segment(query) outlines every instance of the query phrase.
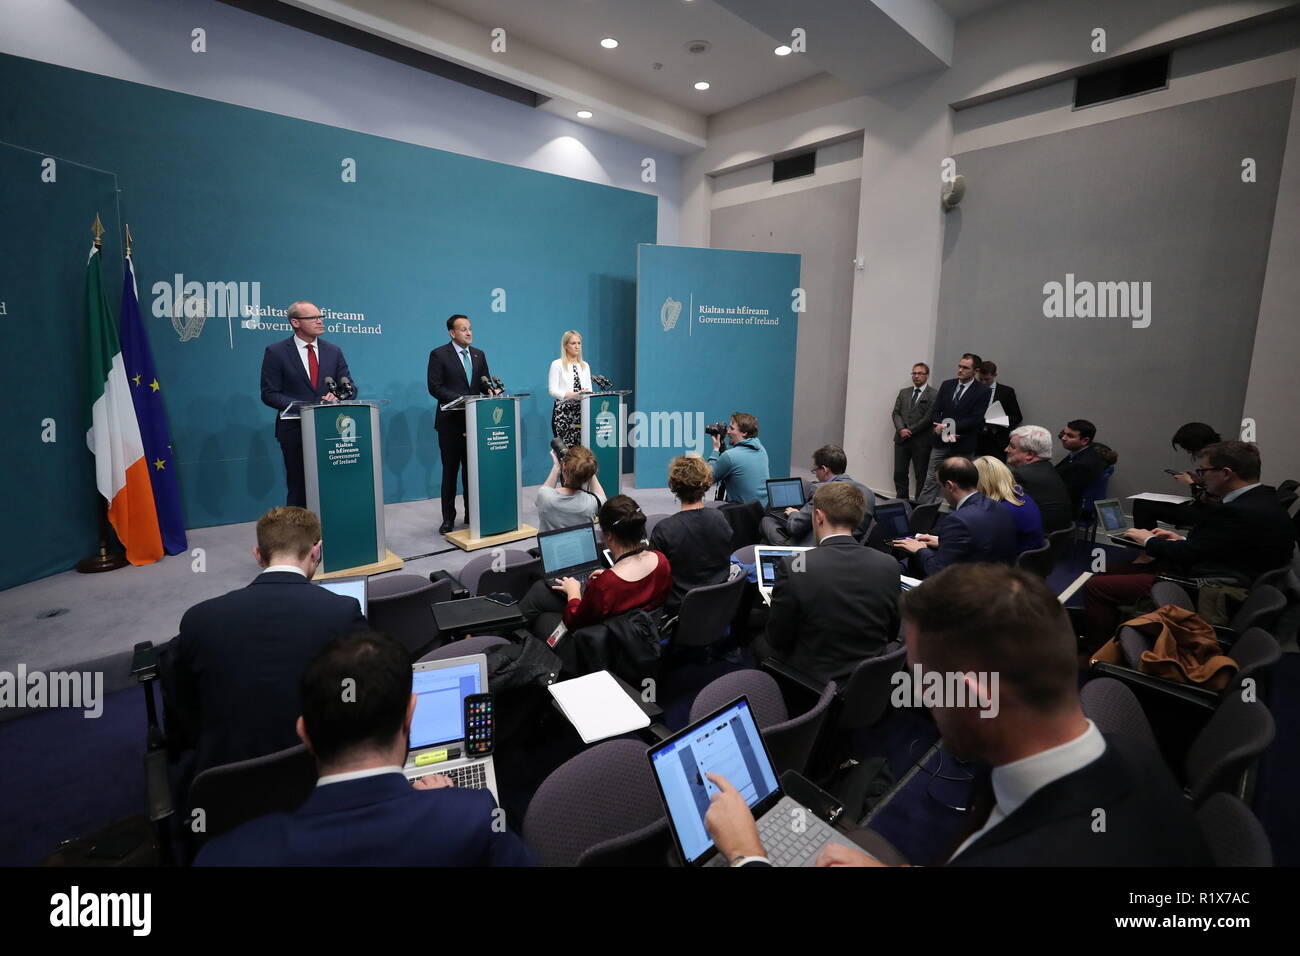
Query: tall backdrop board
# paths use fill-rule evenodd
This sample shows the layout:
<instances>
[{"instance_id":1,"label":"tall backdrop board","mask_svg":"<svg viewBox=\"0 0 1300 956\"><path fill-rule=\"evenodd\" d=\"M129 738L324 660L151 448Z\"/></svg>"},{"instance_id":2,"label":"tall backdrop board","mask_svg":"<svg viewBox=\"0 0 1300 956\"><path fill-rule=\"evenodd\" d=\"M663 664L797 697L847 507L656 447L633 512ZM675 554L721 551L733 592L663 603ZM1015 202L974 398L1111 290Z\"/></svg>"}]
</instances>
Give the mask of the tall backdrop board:
<instances>
[{"instance_id":1,"label":"tall backdrop board","mask_svg":"<svg viewBox=\"0 0 1300 956\"><path fill-rule=\"evenodd\" d=\"M301 412L304 467L308 508L321 518L323 550L322 570L326 573L368 570L386 559L383 487L380 465L381 447L378 407L362 400L303 406Z\"/></svg>"},{"instance_id":2,"label":"tall backdrop board","mask_svg":"<svg viewBox=\"0 0 1300 956\"><path fill-rule=\"evenodd\" d=\"M634 411L629 417L628 441L634 448L638 486L662 487L671 458L692 451L707 456L712 446L702 427L707 423L724 422L735 412L753 413L759 421L759 439L768 452L772 477L789 475L798 312L803 310L799 255L642 244L638 247L637 336Z\"/></svg>"}]
</instances>

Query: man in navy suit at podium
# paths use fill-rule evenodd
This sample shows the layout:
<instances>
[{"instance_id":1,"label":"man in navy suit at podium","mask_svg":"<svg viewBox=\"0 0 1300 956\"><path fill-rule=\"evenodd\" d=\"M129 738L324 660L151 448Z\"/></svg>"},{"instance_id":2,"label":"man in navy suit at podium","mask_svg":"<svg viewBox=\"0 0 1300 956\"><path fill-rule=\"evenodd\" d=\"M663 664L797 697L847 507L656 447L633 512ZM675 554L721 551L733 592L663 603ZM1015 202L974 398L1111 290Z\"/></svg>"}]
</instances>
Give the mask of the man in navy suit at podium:
<instances>
[{"instance_id":1,"label":"man in navy suit at podium","mask_svg":"<svg viewBox=\"0 0 1300 956\"><path fill-rule=\"evenodd\" d=\"M287 315L296 333L288 339L266 346L261 373L261 397L264 404L281 411L293 403L337 402L337 398L326 383L327 378L341 384L345 378L350 380L350 371L340 348L319 338L325 329L321 311L312 302L298 301L290 305ZM277 415L275 431L284 459L288 492L286 505L306 508L306 499L301 426L300 420L282 420Z\"/></svg>"},{"instance_id":2,"label":"man in navy suit at podium","mask_svg":"<svg viewBox=\"0 0 1300 956\"><path fill-rule=\"evenodd\" d=\"M470 320L464 314L453 314L446 322L451 341L432 350L429 356L427 376L429 393L436 399L435 428L438 433L442 466L441 499L443 521L438 532L445 535L453 529L456 512L455 504L457 477L464 468L463 486L466 524L469 520L469 480L467 460L466 415L462 409L443 413L441 406L464 396L501 394L499 390L483 383L483 378L490 378L485 352L471 345L473 335Z\"/></svg>"}]
</instances>

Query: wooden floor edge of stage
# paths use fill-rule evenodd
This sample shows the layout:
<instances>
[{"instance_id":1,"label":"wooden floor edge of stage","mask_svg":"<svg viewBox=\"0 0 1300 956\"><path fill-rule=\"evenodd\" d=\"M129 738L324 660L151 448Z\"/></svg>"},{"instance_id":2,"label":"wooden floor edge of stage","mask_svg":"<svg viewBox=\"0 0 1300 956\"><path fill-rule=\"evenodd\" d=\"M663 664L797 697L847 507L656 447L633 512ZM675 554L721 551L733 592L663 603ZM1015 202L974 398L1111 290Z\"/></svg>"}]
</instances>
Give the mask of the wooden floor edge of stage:
<instances>
[{"instance_id":1,"label":"wooden floor edge of stage","mask_svg":"<svg viewBox=\"0 0 1300 956\"><path fill-rule=\"evenodd\" d=\"M389 550L385 550L385 559L371 564L333 571L325 573L318 571L312 579L316 581L356 576L367 576L399 570L404 567L404 560Z\"/></svg>"},{"instance_id":2,"label":"wooden floor edge of stage","mask_svg":"<svg viewBox=\"0 0 1300 956\"><path fill-rule=\"evenodd\" d=\"M521 524L517 530L479 538L471 538L469 529L451 532L443 536L447 541L464 551L469 552L510 543L534 537L538 534L537 529L527 524Z\"/></svg>"}]
</instances>

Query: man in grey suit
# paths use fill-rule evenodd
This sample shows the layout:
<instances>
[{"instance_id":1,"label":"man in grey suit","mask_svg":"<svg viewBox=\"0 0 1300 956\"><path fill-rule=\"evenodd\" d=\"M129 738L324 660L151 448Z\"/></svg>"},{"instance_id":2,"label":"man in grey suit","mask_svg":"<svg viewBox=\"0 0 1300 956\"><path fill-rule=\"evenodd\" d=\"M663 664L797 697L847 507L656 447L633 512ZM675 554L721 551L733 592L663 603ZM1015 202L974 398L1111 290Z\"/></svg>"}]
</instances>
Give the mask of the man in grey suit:
<instances>
[{"instance_id":1,"label":"man in grey suit","mask_svg":"<svg viewBox=\"0 0 1300 956\"><path fill-rule=\"evenodd\" d=\"M827 444L814 452L812 458L812 472L817 481L813 491L830 482L847 482L856 486L863 495L865 504L865 516L853 532L855 539L860 540L865 535L868 521L875 514L875 496L872 490L846 474L847 456L839 445ZM811 497L801 509L787 508L782 515L765 515L760 524L760 530L763 542L774 545L811 546L816 543L813 534L813 507Z\"/></svg>"},{"instance_id":2,"label":"man in grey suit","mask_svg":"<svg viewBox=\"0 0 1300 956\"><path fill-rule=\"evenodd\" d=\"M896 399L891 418L895 429L895 458L894 479L897 498L910 500L908 477L909 464L915 477L916 491L919 496L925 479L925 469L929 460L933 436L930 421L930 415L936 395L935 389L927 384L930 373L929 365L918 362L911 370L912 386L901 389Z\"/></svg>"}]
</instances>

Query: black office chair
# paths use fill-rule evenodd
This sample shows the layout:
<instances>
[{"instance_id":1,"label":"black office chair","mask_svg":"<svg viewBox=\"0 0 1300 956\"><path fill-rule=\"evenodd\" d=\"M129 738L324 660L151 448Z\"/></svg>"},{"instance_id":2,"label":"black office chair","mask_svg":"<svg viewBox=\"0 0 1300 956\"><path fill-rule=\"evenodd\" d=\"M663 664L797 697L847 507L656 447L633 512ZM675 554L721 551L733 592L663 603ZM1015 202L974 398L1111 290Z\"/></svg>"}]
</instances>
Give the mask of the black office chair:
<instances>
[{"instance_id":1,"label":"black office chair","mask_svg":"<svg viewBox=\"0 0 1300 956\"><path fill-rule=\"evenodd\" d=\"M1051 573L1051 552L1052 544L1050 540L1045 540L1040 547L1024 551L1016 556L1015 567L1029 571L1045 578Z\"/></svg>"},{"instance_id":2,"label":"black office chair","mask_svg":"<svg viewBox=\"0 0 1300 956\"><path fill-rule=\"evenodd\" d=\"M912 534L930 533L937 522L940 506L939 501L915 506L909 516L909 529Z\"/></svg>"},{"instance_id":3,"label":"black office chair","mask_svg":"<svg viewBox=\"0 0 1300 956\"><path fill-rule=\"evenodd\" d=\"M1111 678L1096 678L1086 682L1079 693L1083 712L1103 733L1120 735L1138 742L1158 756L1160 750L1150 723L1134 693L1121 681Z\"/></svg>"},{"instance_id":4,"label":"black office chair","mask_svg":"<svg viewBox=\"0 0 1300 956\"><path fill-rule=\"evenodd\" d=\"M1219 867L1272 867L1273 859L1269 839L1259 820L1240 799L1225 793L1216 793L1207 797L1196 811L1197 821L1211 852L1215 865Z\"/></svg>"},{"instance_id":5,"label":"black office chair","mask_svg":"<svg viewBox=\"0 0 1300 956\"><path fill-rule=\"evenodd\" d=\"M192 834L192 847L195 853L207 841L253 819L272 813L294 811L310 796L317 782L316 759L300 744L272 754L210 768L197 775L191 784L188 802L193 811L183 824ZM199 819L203 824L202 829L195 829Z\"/></svg>"},{"instance_id":6,"label":"black office chair","mask_svg":"<svg viewBox=\"0 0 1300 956\"><path fill-rule=\"evenodd\" d=\"M671 637L671 643L677 647L698 647L713 644L724 637L736 614L747 582L743 574L734 573L730 579L719 584L696 587L686 591L677 616L664 623L661 633ZM733 565L734 572L740 569Z\"/></svg>"},{"instance_id":7,"label":"black office chair","mask_svg":"<svg viewBox=\"0 0 1300 956\"><path fill-rule=\"evenodd\" d=\"M411 659L415 660L436 643L438 637L431 609L433 603L452 599L452 583L448 580L430 581L421 575L411 574L387 574L371 578L369 582L369 598L366 617L372 628L386 634L399 642L406 650Z\"/></svg>"},{"instance_id":8,"label":"black office chair","mask_svg":"<svg viewBox=\"0 0 1300 956\"><path fill-rule=\"evenodd\" d=\"M1185 777L1188 795L1194 805L1199 807L1210 795L1220 792L1229 792L1244 799L1250 794L1252 780L1252 770L1257 759L1268 747L1275 735L1275 723L1268 709L1262 702L1244 700L1240 693L1228 694L1189 749L1185 764Z\"/></svg>"}]
</instances>

